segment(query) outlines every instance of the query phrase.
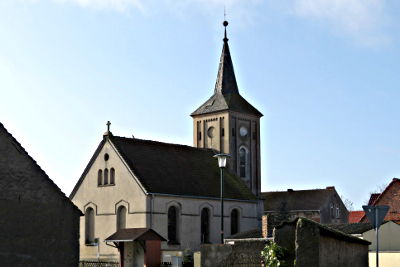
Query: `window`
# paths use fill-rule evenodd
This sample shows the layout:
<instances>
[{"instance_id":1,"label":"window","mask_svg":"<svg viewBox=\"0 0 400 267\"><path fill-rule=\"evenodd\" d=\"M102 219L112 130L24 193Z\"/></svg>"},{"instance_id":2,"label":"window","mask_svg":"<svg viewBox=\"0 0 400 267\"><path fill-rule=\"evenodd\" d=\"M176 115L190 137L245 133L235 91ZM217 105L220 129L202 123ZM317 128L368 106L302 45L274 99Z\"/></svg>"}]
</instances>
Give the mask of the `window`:
<instances>
[{"instance_id":1,"label":"window","mask_svg":"<svg viewBox=\"0 0 400 267\"><path fill-rule=\"evenodd\" d=\"M110 184L114 185L115 183L115 170L116 169L112 168L110 170Z\"/></svg>"},{"instance_id":2,"label":"window","mask_svg":"<svg viewBox=\"0 0 400 267\"><path fill-rule=\"evenodd\" d=\"M340 211L339 207L336 207L336 218L340 218Z\"/></svg>"},{"instance_id":3,"label":"window","mask_svg":"<svg viewBox=\"0 0 400 267\"><path fill-rule=\"evenodd\" d=\"M171 244L178 244L177 231L178 227L177 226L177 211L176 207L172 206L168 209L168 243Z\"/></svg>"},{"instance_id":4,"label":"window","mask_svg":"<svg viewBox=\"0 0 400 267\"><path fill-rule=\"evenodd\" d=\"M246 162L247 152L245 148L243 146L239 151L239 169L240 177L246 177L246 167L247 163Z\"/></svg>"},{"instance_id":5,"label":"window","mask_svg":"<svg viewBox=\"0 0 400 267\"><path fill-rule=\"evenodd\" d=\"M201 212L201 243L210 243L209 240L209 209L207 208L203 208Z\"/></svg>"},{"instance_id":6,"label":"window","mask_svg":"<svg viewBox=\"0 0 400 267\"><path fill-rule=\"evenodd\" d=\"M108 185L108 176L109 172L107 168L104 170L104 185Z\"/></svg>"},{"instance_id":7,"label":"window","mask_svg":"<svg viewBox=\"0 0 400 267\"><path fill-rule=\"evenodd\" d=\"M239 232L239 213L237 209L233 209L231 213L231 235L233 235Z\"/></svg>"},{"instance_id":8,"label":"window","mask_svg":"<svg viewBox=\"0 0 400 267\"><path fill-rule=\"evenodd\" d=\"M119 206L117 210L117 230L126 228L126 218L127 208L126 210L125 206Z\"/></svg>"},{"instance_id":9,"label":"window","mask_svg":"<svg viewBox=\"0 0 400 267\"><path fill-rule=\"evenodd\" d=\"M225 132L223 127L221 130L221 136L224 137L225 136Z\"/></svg>"},{"instance_id":10,"label":"window","mask_svg":"<svg viewBox=\"0 0 400 267\"><path fill-rule=\"evenodd\" d=\"M102 172L102 170L98 170L98 186L101 186L102 184L103 177Z\"/></svg>"},{"instance_id":11,"label":"window","mask_svg":"<svg viewBox=\"0 0 400 267\"><path fill-rule=\"evenodd\" d=\"M88 244L92 244L95 242L94 237L94 221L95 217L94 216L94 212L93 208L90 207L86 209L85 216L85 243Z\"/></svg>"},{"instance_id":12,"label":"window","mask_svg":"<svg viewBox=\"0 0 400 267\"><path fill-rule=\"evenodd\" d=\"M201 140L201 132L198 132L198 140Z\"/></svg>"}]
</instances>

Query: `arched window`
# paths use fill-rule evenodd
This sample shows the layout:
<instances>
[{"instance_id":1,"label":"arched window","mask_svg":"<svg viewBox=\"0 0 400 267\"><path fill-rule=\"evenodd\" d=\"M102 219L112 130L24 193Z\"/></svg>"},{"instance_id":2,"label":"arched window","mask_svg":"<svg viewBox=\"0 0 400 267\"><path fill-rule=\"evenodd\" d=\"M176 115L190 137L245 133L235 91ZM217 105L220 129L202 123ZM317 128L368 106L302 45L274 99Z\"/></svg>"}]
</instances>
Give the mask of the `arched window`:
<instances>
[{"instance_id":1,"label":"arched window","mask_svg":"<svg viewBox=\"0 0 400 267\"><path fill-rule=\"evenodd\" d=\"M201 212L201 242L204 243L209 243L209 239L210 225L209 220L210 222L209 209L207 208L203 208Z\"/></svg>"},{"instance_id":2,"label":"arched window","mask_svg":"<svg viewBox=\"0 0 400 267\"><path fill-rule=\"evenodd\" d=\"M168 210L168 243L174 244L178 244L178 237L177 235L178 231L178 226L177 221L178 223L178 217L177 208L173 206L171 206Z\"/></svg>"},{"instance_id":3,"label":"arched window","mask_svg":"<svg viewBox=\"0 0 400 267\"><path fill-rule=\"evenodd\" d=\"M119 206L117 210L117 230L126 228L126 218L127 208L126 210L125 206Z\"/></svg>"},{"instance_id":4,"label":"arched window","mask_svg":"<svg viewBox=\"0 0 400 267\"><path fill-rule=\"evenodd\" d=\"M98 186L101 186L102 184L103 177L102 170L98 170Z\"/></svg>"},{"instance_id":5,"label":"arched window","mask_svg":"<svg viewBox=\"0 0 400 267\"><path fill-rule=\"evenodd\" d=\"M108 185L108 176L109 172L107 168L104 170L104 185Z\"/></svg>"},{"instance_id":6,"label":"arched window","mask_svg":"<svg viewBox=\"0 0 400 267\"><path fill-rule=\"evenodd\" d=\"M93 208L90 207L86 209L85 216L85 243L87 244L91 244L95 242L94 237L94 221L95 219L94 212Z\"/></svg>"},{"instance_id":7,"label":"arched window","mask_svg":"<svg viewBox=\"0 0 400 267\"><path fill-rule=\"evenodd\" d=\"M243 147L239 149L239 169L240 177L246 177L246 173L247 157L247 152L245 148Z\"/></svg>"},{"instance_id":8,"label":"arched window","mask_svg":"<svg viewBox=\"0 0 400 267\"><path fill-rule=\"evenodd\" d=\"M231 235L233 235L239 232L239 213L237 209L233 209L231 212Z\"/></svg>"},{"instance_id":9,"label":"arched window","mask_svg":"<svg viewBox=\"0 0 400 267\"><path fill-rule=\"evenodd\" d=\"M115 183L115 170L116 169L112 168L110 170L110 184L114 185Z\"/></svg>"}]
</instances>

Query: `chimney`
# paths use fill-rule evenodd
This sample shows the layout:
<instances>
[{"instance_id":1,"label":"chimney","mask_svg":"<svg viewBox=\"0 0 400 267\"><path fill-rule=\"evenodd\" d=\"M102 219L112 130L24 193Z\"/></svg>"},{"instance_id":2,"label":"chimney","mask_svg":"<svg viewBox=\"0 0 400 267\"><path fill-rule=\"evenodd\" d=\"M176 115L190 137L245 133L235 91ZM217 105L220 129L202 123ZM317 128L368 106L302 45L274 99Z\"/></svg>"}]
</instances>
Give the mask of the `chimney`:
<instances>
[{"instance_id":1,"label":"chimney","mask_svg":"<svg viewBox=\"0 0 400 267\"><path fill-rule=\"evenodd\" d=\"M336 188L333 186L327 186L326 189L329 190L333 190Z\"/></svg>"},{"instance_id":2,"label":"chimney","mask_svg":"<svg viewBox=\"0 0 400 267\"><path fill-rule=\"evenodd\" d=\"M291 189L287 189L287 192L293 192L295 190Z\"/></svg>"}]
</instances>

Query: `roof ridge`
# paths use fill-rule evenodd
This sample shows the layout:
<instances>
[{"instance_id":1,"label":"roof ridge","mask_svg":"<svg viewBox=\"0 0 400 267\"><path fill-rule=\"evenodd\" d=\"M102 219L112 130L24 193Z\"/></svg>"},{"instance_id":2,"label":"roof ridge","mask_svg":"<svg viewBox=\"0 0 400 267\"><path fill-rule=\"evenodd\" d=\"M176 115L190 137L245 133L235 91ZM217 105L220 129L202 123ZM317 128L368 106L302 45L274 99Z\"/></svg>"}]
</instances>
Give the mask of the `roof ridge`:
<instances>
[{"instance_id":1,"label":"roof ridge","mask_svg":"<svg viewBox=\"0 0 400 267\"><path fill-rule=\"evenodd\" d=\"M201 148L195 147L188 145L183 144L171 143L154 140L137 138L133 137L135 138L120 136L112 136L111 139L115 138L119 138L131 141L137 141L145 143L151 143L159 145L169 146L184 147L189 149L206 151L210 151L214 152L214 150L213 149L205 148Z\"/></svg>"},{"instance_id":2,"label":"roof ridge","mask_svg":"<svg viewBox=\"0 0 400 267\"><path fill-rule=\"evenodd\" d=\"M261 192L261 194L272 193L292 193L296 192L313 191L332 191L332 189L321 188L318 188L314 189L306 189L294 190L293 188L293 191L286 191L288 190L282 191L273 191Z\"/></svg>"},{"instance_id":3,"label":"roof ridge","mask_svg":"<svg viewBox=\"0 0 400 267\"><path fill-rule=\"evenodd\" d=\"M29 154L26 150L21 144L7 129L0 121L0 128L4 129L5 132L10 136L12 140L20 149L31 161L36 169L38 169L41 173L45 175L46 179L44 180L48 181L51 186L55 187L56 190L58 194L60 194L63 198L65 200L68 202L81 213L81 212L77 206L72 202L58 186L41 167L33 157L29 155Z\"/></svg>"}]
</instances>

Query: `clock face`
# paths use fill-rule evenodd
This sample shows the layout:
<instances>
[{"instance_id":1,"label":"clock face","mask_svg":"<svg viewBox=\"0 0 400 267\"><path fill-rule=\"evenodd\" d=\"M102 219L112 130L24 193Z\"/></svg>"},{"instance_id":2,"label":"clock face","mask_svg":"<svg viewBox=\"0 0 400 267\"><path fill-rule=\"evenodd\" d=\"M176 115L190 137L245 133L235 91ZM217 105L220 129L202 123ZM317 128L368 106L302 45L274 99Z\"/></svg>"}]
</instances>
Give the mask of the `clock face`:
<instances>
[{"instance_id":1,"label":"clock face","mask_svg":"<svg viewBox=\"0 0 400 267\"><path fill-rule=\"evenodd\" d=\"M239 130L240 136L244 137L248 135L248 130L245 126L241 126Z\"/></svg>"}]
</instances>

